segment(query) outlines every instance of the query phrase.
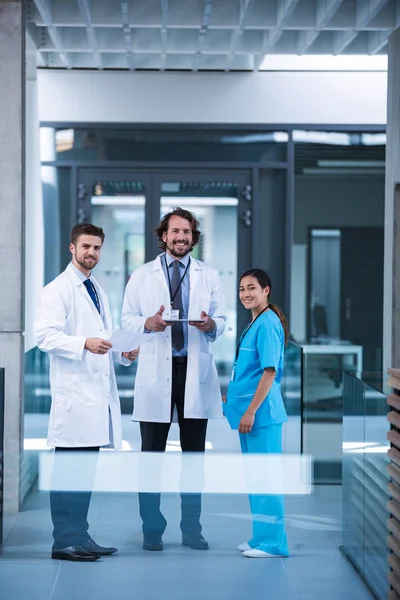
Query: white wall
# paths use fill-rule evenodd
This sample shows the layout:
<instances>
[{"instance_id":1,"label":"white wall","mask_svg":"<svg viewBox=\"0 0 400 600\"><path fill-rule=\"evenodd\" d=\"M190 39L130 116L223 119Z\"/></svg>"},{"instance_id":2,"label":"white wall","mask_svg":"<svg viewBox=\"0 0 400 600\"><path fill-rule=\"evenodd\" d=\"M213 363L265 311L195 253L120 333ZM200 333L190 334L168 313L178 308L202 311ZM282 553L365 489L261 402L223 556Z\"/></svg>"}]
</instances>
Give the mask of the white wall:
<instances>
[{"instance_id":1,"label":"white wall","mask_svg":"<svg viewBox=\"0 0 400 600\"><path fill-rule=\"evenodd\" d=\"M386 124L386 96L387 74L383 72L269 72L247 73L152 73L89 71L40 70L38 74L39 92L39 115L41 121L64 122L219 123L283 124L288 123L302 124Z\"/></svg>"}]
</instances>

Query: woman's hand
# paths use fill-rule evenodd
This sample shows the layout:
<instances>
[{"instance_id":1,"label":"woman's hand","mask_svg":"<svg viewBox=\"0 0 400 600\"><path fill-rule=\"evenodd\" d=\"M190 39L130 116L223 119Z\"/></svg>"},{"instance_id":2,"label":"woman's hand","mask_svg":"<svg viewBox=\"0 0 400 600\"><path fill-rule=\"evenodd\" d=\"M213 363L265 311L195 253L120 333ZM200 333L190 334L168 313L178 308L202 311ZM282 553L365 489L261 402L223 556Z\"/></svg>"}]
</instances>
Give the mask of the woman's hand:
<instances>
[{"instance_id":1,"label":"woman's hand","mask_svg":"<svg viewBox=\"0 0 400 600\"><path fill-rule=\"evenodd\" d=\"M225 405L227 401L226 396L224 393L222 396L222 401Z\"/></svg>"},{"instance_id":2,"label":"woman's hand","mask_svg":"<svg viewBox=\"0 0 400 600\"><path fill-rule=\"evenodd\" d=\"M139 354L140 350L140 348L138 348L134 350L129 352L122 352L122 356L126 359L132 362L133 361L136 359Z\"/></svg>"},{"instance_id":3,"label":"woman's hand","mask_svg":"<svg viewBox=\"0 0 400 600\"><path fill-rule=\"evenodd\" d=\"M255 414L253 413L246 412L241 419L238 430L241 433L250 433L254 424L255 416Z\"/></svg>"}]
</instances>

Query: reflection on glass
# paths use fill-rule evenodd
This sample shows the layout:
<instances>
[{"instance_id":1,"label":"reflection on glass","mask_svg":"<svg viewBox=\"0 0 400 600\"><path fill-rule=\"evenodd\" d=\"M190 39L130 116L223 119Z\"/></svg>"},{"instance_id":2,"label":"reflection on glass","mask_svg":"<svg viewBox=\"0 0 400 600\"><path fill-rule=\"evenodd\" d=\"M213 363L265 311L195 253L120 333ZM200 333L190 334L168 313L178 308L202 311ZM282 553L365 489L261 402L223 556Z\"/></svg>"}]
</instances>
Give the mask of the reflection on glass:
<instances>
[{"instance_id":1,"label":"reflection on glass","mask_svg":"<svg viewBox=\"0 0 400 600\"><path fill-rule=\"evenodd\" d=\"M139 182L98 182L94 184L94 193L91 199L92 209L92 222L104 229L106 234L105 247L95 273L96 278L108 294L113 322L115 326L119 324L125 287L131 273L144 263L145 244L144 240L145 220L145 205L144 186Z\"/></svg>"},{"instance_id":2,"label":"reflection on glass","mask_svg":"<svg viewBox=\"0 0 400 600\"><path fill-rule=\"evenodd\" d=\"M281 384L283 397L288 417L288 421L283 429L283 451L286 453L301 453L301 429L302 393L303 389L302 382L303 351L301 346L291 341L290 340L285 349L284 364L284 370Z\"/></svg>"},{"instance_id":3,"label":"reflection on glass","mask_svg":"<svg viewBox=\"0 0 400 600\"><path fill-rule=\"evenodd\" d=\"M238 282L237 263L237 185L229 183L197 183L170 182L162 184L161 217L172 207L179 206L195 213L200 223L201 238L199 243L192 252L193 257L204 261L219 272L221 286L225 295L227 318L225 332L215 343L212 348L224 394L227 388L236 346L236 331Z\"/></svg>"},{"instance_id":4,"label":"reflection on glass","mask_svg":"<svg viewBox=\"0 0 400 600\"><path fill-rule=\"evenodd\" d=\"M387 451L389 446L387 435L389 424L386 417L388 409L386 398L389 391L383 381L381 373L362 373L354 374L346 373L344 379L343 406L343 549L378 598L382 600L388 597L389 586L387 578L389 567L387 560L389 549L387 545L387 521L390 516L387 506L389 498L387 487L389 480L386 469L388 464Z\"/></svg>"},{"instance_id":5,"label":"reflection on glass","mask_svg":"<svg viewBox=\"0 0 400 600\"><path fill-rule=\"evenodd\" d=\"M96 181L93 186L93 194L91 198L92 212L92 222L104 229L106 234L104 250L101 255L101 259L95 271L95 276L108 295L114 327L120 326L120 317L126 284L133 270L144 264L145 250L145 193L144 186L141 182L129 181ZM121 402L121 409L124 414L132 413L133 388L137 365L135 360L130 367L126 368L119 364L115 365L117 384Z\"/></svg>"},{"instance_id":6,"label":"reflection on glass","mask_svg":"<svg viewBox=\"0 0 400 600\"><path fill-rule=\"evenodd\" d=\"M362 346L303 345L303 452L312 455L315 461L315 481L321 483L340 483L341 478L343 389L343 375L345 371L353 371L362 370Z\"/></svg>"},{"instance_id":7,"label":"reflection on glass","mask_svg":"<svg viewBox=\"0 0 400 600\"><path fill-rule=\"evenodd\" d=\"M330 339L340 339L340 323L341 299L340 294L341 272L341 230L333 230L313 229L311 233L311 247L310 251L311 261L311 291L309 320L310 324L310 337L317 340Z\"/></svg>"},{"instance_id":8,"label":"reflection on glass","mask_svg":"<svg viewBox=\"0 0 400 600\"><path fill-rule=\"evenodd\" d=\"M197 161L208 162L242 162L287 161L288 132L282 131L269 131L222 129L190 129L122 128L83 128L53 130L53 141L52 150L60 161L78 160L83 161L136 161L193 162Z\"/></svg>"}]
</instances>

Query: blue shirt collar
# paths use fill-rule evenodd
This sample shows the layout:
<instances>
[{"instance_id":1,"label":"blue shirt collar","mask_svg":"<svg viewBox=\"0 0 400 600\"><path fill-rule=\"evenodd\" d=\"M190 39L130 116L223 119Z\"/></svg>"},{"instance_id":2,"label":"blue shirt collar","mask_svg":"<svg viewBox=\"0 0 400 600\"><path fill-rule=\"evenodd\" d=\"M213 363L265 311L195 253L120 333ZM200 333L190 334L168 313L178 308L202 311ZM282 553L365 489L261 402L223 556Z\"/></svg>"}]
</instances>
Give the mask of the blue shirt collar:
<instances>
[{"instance_id":1,"label":"blue shirt collar","mask_svg":"<svg viewBox=\"0 0 400 600\"><path fill-rule=\"evenodd\" d=\"M185 267L187 267L188 264L190 259L190 255L189 253L184 256L183 258L179 259L172 257L169 253L165 252L165 256L166 262L169 268L170 264L176 260L180 260L178 261Z\"/></svg>"},{"instance_id":2,"label":"blue shirt collar","mask_svg":"<svg viewBox=\"0 0 400 600\"><path fill-rule=\"evenodd\" d=\"M72 269L74 272L83 283L88 278L90 279L91 277L91 273L87 278L84 273L83 273L71 262L70 261L70 265Z\"/></svg>"}]
</instances>

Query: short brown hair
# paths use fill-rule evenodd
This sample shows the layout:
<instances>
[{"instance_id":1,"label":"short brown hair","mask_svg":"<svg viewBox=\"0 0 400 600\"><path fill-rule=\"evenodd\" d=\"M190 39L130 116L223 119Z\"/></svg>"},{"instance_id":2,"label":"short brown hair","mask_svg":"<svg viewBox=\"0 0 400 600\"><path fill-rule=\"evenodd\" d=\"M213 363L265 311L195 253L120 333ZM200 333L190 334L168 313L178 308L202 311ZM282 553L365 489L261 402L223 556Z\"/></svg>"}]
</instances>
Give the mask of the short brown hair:
<instances>
[{"instance_id":1,"label":"short brown hair","mask_svg":"<svg viewBox=\"0 0 400 600\"><path fill-rule=\"evenodd\" d=\"M199 229L199 222L197 219L195 214L180 207L175 207L162 218L160 222L155 229L155 233L158 238L160 248L165 251L166 249L166 244L162 238L164 233L168 232L169 222L170 218L174 216L180 217L188 221L191 226L193 239L191 248L189 249L192 250L196 246L199 240L201 233Z\"/></svg>"},{"instance_id":2,"label":"short brown hair","mask_svg":"<svg viewBox=\"0 0 400 600\"><path fill-rule=\"evenodd\" d=\"M74 226L71 231L70 238L72 244L76 245L78 238L82 235L90 235L95 236L101 238L103 244L105 238L105 234L102 228L94 225L90 223L82 223Z\"/></svg>"}]
</instances>

